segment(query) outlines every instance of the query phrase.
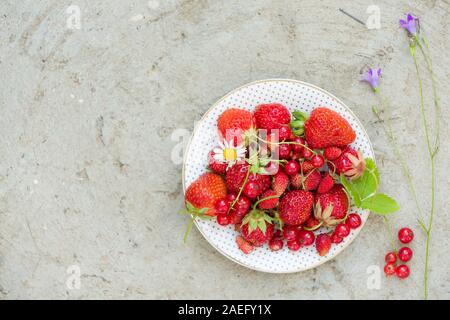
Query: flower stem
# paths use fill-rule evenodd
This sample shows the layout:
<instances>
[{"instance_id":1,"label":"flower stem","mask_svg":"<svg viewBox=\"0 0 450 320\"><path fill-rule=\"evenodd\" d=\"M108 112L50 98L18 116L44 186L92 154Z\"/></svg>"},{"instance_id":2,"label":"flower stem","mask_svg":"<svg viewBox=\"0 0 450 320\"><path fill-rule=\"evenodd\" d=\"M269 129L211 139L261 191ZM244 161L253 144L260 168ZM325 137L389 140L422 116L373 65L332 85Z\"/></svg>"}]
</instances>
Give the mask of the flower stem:
<instances>
[{"instance_id":1,"label":"flower stem","mask_svg":"<svg viewBox=\"0 0 450 320\"><path fill-rule=\"evenodd\" d=\"M390 238L392 249L392 251L396 252L397 250L395 243L394 238L392 231L392 228L387 216L383 216L383 219L385 224Z\"/></svg>"}]
</instances>

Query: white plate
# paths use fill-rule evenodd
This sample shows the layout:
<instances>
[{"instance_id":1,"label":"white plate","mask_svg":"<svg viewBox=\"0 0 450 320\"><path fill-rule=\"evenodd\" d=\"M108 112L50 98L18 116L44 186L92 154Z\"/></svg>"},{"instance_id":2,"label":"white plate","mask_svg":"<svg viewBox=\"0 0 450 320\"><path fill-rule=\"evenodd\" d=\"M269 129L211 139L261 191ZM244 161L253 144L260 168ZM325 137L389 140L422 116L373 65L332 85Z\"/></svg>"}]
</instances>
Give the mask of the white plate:
<instances>
[{"instance_id":1,"label":"white plate","mask_svg":"<svg viewBox=\"0 0 450 320\"><path fill-rule=\"evenodd\" d=\"M351 145L355 148L360 150L365 158L370 157L374 159L374 152L368 136L361 123L347 106L331 94L322 89L310 84L300 81L284 79L267 79L247 84L230 92L214 104L204 115L195 128L186 150L183 167L183 190L207 170L207 153L217 145L218 140L216 120L223 111L232 107L237 107L253 111L258 104L276 102L283 104L291 111L298 110L310 113L316 106L325 106L336 111L350 123L357 135L356 141ZM214 219L207 221L196 219L196 226L210 244L226 257L239 264L258 271L274 273L287 273L303 271L317 266L335 257L355 239L362 228L370 213L366 210L362 210L352 207L350 212L357 212L361 215L363 224L360 228L351 231L350 235L341 243L337 245L333 244L328 254L322 258L318 255L314 246L304 247L296 252L291 252L285 245L282 250L275 252L270 251L266 245L255 249L251 254L245 255L238 249L235 239L238 233L234 230L234 226L222 227ZM323 232L323 229L315 233Z\"/></svg>"}]
</instances>

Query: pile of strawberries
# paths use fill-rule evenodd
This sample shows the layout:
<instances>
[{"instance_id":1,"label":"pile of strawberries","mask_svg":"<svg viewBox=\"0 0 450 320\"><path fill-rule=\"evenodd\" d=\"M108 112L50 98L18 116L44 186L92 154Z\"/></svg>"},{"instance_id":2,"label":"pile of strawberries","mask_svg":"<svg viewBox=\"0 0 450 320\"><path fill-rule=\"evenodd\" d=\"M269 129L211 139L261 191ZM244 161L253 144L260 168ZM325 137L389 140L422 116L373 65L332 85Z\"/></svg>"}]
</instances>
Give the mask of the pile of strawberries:
<instances>
[{"instance_id":1,"label":"pile of strawberries","mask_svg":"<svg viewBox=\"0 0 450 320\"><path fill-rule=\"evenodd\" d=\"M254 158L246 148L245 160L232 163L215 160L213 150L208 155L208 167L210 171L201 176L188 187L185 196L188 212L195 217L214 217L221 226L233 225L240 233L235 240L238 246L246 255L266 243L272 251L281 250L285 244L291 251L296 251L303 247L314 245L320 257L326 255L333 244L339 244L354 229L361 225L361 217L356 213L349 213L350 200L339 180L339 176L343 175L350 179L356 179L365 171L365 162L360 152L349 146L356 139L356 134L348 122L337 113L325 107L317 107L309 115L298 111L291 113L281 103L259 104L253 113L246 110L231 108L222 113L217 120L217 125L222 141L230 141L233 146L241 144L248 147L252 139L258 141L263 146ZM266 138L258 138L258 132L262 129L266 131ZM271 160L270 155L278 153L278 159Z\"/></svg>"}]
</instances>

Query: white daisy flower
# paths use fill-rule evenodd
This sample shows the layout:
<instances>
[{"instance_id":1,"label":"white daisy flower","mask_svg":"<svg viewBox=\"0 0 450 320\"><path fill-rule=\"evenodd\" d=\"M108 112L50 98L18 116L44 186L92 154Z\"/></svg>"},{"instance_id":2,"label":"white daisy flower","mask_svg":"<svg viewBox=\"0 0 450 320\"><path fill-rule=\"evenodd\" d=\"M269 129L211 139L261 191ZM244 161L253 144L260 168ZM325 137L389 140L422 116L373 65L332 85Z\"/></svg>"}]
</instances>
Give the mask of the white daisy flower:
<instances>
[{"instance_id":1,"label":"white daisy flower","mask_svg":"<svg viewBox=\"0 0 450 320\"><path fill-rule=\"evenodd\" d=\"M213 157L216 161L221 162L226 162L230 168L235 163L244 159L246 152L245 146L241 144L241 145L234 146L233 141L228 142L224 140L223 142L219 142L219 146L213 149Z\"/></svg>"}]
</instances>

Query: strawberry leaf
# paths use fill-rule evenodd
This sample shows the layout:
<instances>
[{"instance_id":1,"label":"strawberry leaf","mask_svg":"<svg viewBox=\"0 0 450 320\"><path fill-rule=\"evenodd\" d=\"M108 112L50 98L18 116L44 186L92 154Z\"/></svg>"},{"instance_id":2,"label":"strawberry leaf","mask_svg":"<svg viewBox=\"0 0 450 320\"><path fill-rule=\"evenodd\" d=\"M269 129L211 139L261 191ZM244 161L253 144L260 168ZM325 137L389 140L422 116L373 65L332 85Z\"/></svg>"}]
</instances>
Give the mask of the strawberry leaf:
<instances>
[{"instance_id":1,"label":"strawberry leaf","mask_svg":"<svg viewBox=\"0 0 450 320\"><path fill-rule=\"evenodd\" d=\"M361 199L359 194L353 184L349 181L346 178L343 174L341 174L340 179L341 184L342 184L347 192L353 200L356 206L359 207L361 206Z\"/></svg>"},{"instance_id":2,"label":"strawberry leaf","mask_svg":"<svg viewBox=\"0 0 450 320\"><path fill-rule=\"evenodd\" d=\"M397 211L401 208L396 201L385 194L380 193L362 201L360 206L364 209L367 209L373 212L382 215L386 215Z\"/></svg>"}]
</instances>

